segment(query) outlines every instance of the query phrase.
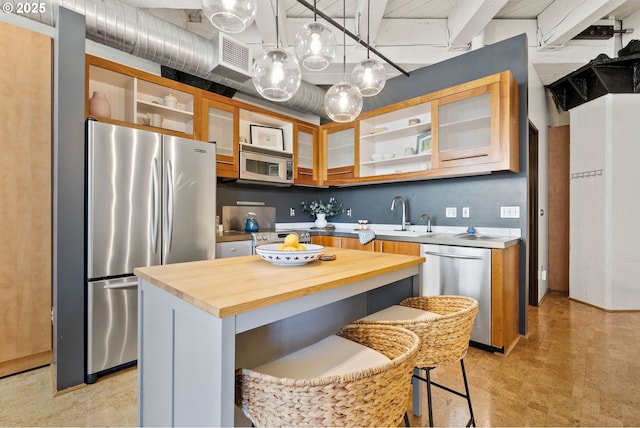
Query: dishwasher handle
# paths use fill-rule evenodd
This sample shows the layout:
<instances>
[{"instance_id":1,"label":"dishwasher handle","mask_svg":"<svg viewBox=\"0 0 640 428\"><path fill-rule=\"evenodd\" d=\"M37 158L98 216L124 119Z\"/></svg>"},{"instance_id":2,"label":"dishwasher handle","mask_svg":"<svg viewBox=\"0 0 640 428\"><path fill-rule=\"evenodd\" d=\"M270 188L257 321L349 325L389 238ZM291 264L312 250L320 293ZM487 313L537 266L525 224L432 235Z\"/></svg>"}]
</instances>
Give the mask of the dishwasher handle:
<instances>
[{"instance_id":1,"label":"dishwasher handle","mask_svg":"<svg viewBox=\"0 0 640 428\"><path fill-rule=\"evenodd\" d=\"M462 259L477 260L481 260L484 258L480 256L459 255L455 254L452 254L442 253L427 251L425 251L425 254L428 255L443 257L449 258Z\"/></svg>"}]
</instances>

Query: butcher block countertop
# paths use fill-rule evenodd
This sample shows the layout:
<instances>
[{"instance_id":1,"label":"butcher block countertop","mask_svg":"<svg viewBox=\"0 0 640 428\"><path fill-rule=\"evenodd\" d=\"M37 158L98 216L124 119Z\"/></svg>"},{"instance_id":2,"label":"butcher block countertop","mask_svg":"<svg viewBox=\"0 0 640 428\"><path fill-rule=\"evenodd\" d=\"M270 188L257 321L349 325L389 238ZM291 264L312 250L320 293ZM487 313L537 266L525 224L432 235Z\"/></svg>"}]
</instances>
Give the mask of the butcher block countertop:
<instances>
[{"instance_id":1,"label":"butcher block countertop","mask_svg":"<svg viewBox=\"0 0 640 428\"><path fill-rule=\"evenodd\" d=\"M392 254L326 247L323 254L336 254L336 261L314 261L303 266L275 266L256 255L137 268L133 271L138 277L219 318L224 318L348 284L420 264L425 261L424 257Z\"/></svg>"}]
</instances>

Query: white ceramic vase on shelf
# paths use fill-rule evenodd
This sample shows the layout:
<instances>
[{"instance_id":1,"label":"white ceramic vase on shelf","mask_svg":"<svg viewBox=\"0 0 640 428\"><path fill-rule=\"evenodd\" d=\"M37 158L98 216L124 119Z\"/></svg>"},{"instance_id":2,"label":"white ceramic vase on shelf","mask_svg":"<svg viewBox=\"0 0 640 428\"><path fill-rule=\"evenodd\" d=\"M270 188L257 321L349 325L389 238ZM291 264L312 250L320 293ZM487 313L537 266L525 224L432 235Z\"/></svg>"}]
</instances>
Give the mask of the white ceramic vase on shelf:
<instances>
[{"instance_id":1,"label":"white ceramic vase on shelf","mask_svg":"<svg viewBox=\"0 0 640 428\"><path fill-rule=\"evenodd\" d=\"M97 117L110 118L111 116L111 107L109 102L106 96L103 92L98 91L94 91L92 96L89 101L89 114Z\"/></svg>"},{"instance_id":2,"label":"white ceramic vase on shelf","mask_svg":"<svg viewBox=\"0 0 640 428\"><path fill-rule=\"evenodd\" d=\"M325 228L327 225L326 214L324 213L317 213L316 215L315 226L319 228Z\"/></svg>"}]
</instances>

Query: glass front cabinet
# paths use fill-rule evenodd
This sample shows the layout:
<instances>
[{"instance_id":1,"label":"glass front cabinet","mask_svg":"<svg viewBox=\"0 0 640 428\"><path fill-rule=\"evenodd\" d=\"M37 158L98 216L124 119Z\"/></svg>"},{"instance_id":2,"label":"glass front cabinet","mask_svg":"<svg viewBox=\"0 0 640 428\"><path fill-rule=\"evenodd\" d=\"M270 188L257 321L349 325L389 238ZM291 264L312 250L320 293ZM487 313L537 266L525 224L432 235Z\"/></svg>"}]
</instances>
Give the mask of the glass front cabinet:
<instances>
[{"instance_id":1,"label":"glass front cabinet","mask_svg":"<svg viewBox=\"0 0 640 428\"><path fill-rule=\"evenodd\" d=\"M319 184L318 180L319 176L319 163L318 132L317 127L311 126L307 126L300 124L294 124L294 184L314 186Z\"/></svg>"},{"instance_id":2,"label":"glass front cabinet","mask_svg":"<svg viewBox=\"0 0 640 428\"><path fill-rule=\"evenodd\" d=\"M359 132L359 125L358 121L347 123L333 123L321 126L321 146L320 169L322 173L321 182L322 185L329 185L341 183L344 180L350 180L357 176L356 143Z\"/></svg>"},{"instance_id":3,"label":"glass front cabinet","mask_svg":"<svg viewBox=\"0 0 640 428\"><path fill-rule=\"evenodd\" d=\"M517 96L517 84L510 72L504 72L452 88L456 91L436 98L432 102L433 139L434 145L432 160L434 168L443 169L457 168L461 171L475 172L505 170L518 171Z\"/></svg>"},{"instance_id":4,"label":"glass front cabinet","mask_svg":"<svg viewBox=\"0 0 640 428\"><path fill-rule=\"evenodd\" d=\"M210 99L203 95L202 102L203 121L202 126L202 140L207 141L212 141L216 143L216 175L219 177L234 178L238 178L239 165L238 120L239 115L237 107Z\"/></svg>"}]
</instances>

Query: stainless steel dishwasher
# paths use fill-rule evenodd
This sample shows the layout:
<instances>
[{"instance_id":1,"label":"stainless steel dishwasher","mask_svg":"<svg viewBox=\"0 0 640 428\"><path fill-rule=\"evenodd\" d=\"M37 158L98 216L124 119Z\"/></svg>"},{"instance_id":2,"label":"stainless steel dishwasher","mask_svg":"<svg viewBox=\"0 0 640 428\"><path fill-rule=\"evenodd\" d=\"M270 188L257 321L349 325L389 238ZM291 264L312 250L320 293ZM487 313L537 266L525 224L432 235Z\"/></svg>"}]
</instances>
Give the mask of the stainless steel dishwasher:
<instances>
[{"instance_id":1,"label":"stainless steel dishwasher","mask_svg":"<svg viewBox=\"0 0 640 428\"><path fill-rule=\"evenodd\" d=\"M426 259L423 268L421 295L461 295L471 297L477 300L479 304L479 310L474 323L471 337L471 341L483 348L489 347L493 350L491 343L491 250L486 248L467 247L427 244L421 244L421 253Z\"/></svg>"}]
</instances>

